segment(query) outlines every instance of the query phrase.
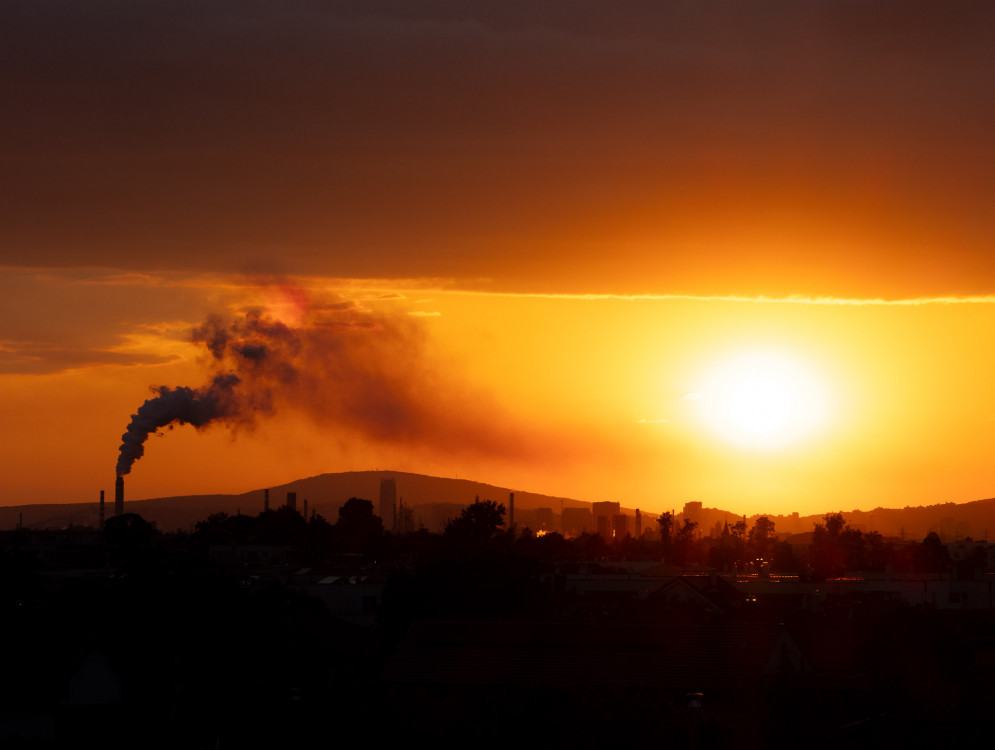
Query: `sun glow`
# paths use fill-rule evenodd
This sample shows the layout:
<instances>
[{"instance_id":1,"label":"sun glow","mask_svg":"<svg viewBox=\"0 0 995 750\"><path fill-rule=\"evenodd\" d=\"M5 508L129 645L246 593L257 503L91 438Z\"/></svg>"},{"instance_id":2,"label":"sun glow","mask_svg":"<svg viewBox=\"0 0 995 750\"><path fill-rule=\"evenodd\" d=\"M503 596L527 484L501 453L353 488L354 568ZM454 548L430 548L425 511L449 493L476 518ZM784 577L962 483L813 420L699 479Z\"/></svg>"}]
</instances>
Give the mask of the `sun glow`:
<instances>
[{"instance_id":1,"label":"sun glow","mask_svg":"<svg viewBox=\"0 0 995 750\"><path fill-rule=\"evenodd\" d=\"M795 442L823 426L826 421L826 389L800 361L781 353L769 352L752 352L725 359L710 371L701 388L696 392L704 421L710 430L737 444L754 447L775 447Z\"/></svg>"}]
</instances>

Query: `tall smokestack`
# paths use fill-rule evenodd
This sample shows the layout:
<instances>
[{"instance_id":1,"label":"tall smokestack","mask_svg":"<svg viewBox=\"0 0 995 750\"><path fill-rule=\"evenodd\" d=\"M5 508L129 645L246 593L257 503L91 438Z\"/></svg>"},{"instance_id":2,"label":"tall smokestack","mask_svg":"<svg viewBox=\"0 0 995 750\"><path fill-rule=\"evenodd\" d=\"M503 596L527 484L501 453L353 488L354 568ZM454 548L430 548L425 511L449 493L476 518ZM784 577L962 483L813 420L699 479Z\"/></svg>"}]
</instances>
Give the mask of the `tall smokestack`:
<instances>
[{"instance_id":1,"label":"tall smokestack","mask_svg":"<svg viewBox=\"0 0 995 750\"><path fill-rule=\"evenodd\" d=\"M115 516L121 516L124 512L124 481L123 476L119 475L116 479L115 486Z\"/></svg>"},{"instance_id":2,"label":"tall smokestack","mask_svg":"<svg viewBox=\"0 0 995 750\"><path fill-rule=\"evenodd\" d=\"M287 492L286 506L292 510L296 512L296 492Z\"/></svg>"},{"instance_id":3,"label":"tall smokestack","mask_svg":"<svg viewBox=\"0 0 995 750\"><path fill-rule=\"evenodd\" d=\"M269 488L264 489L264 511L269 511L270 507L269 506Z\"/></svg>"},{"instance_id":4,"label":"tall smokestack","mask_svg":"<svg viewBox=\"0 0 995 750\"><path fill-rule=\"evenodd\" d=\"M508 525L510 529L514 524L514 492L510 492L509 497L509 520Z\"/></svg>"},{"instance_id":5,"label":"tall smokestack","mask_svg":"<svg viewBox=\"0 0 995 750\"><path fill-rule=\"evenodd\" d=\"M99 515L98 528L102 530L104 526L105 514L105 491L101 489L100 493L99 510Z\"/></svg>"},{"instance_id":6,"label":"tall smokestack","mask_svg":"<svg viewBox=\"0 0 995 750\"><path fill-rule=\"evenodd\" d=\"M382 478L380 484L379 513L385 530L392 531L395 529L397 516L396 505L396 483L394 478Z\"/></svg>"}]
</instances>

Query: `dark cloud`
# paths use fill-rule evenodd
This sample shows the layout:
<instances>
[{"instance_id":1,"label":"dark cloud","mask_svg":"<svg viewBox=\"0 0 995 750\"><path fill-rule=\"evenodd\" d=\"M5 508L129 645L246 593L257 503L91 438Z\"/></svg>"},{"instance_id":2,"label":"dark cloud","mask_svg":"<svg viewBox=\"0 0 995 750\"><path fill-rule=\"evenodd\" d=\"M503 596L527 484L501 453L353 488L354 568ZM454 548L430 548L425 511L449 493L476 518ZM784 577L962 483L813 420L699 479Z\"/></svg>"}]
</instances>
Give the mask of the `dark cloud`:
<instances>
[{"instance_id":1,"label":"dark cloud","mask_svg":"<svg viewBox=\"0 0 995 750\"><path fill-rule=\"evenodd\" d=\"M195 286L159 286L161 281L140 276L124 277L116 273L87 271L42 272L36 269L0 268L0 373L49 373L100 365L153 365L174 361L174 355L162 353L160 345L183 335L190 325L183 323L182 314L202 310L204 306L204 290ZM144 345L140 339L150 339L149 345Z\"/></svg>"},{"instance_id":2,"label":"dark cloud","mask_svg":"<svg viewBox=\"0 0 995 750\"><path fill-rule=\"evenodd\" d=\"M0 342L0 374L49 374L102 365L130 366L167 364L178 360L176 356L146 353L67 347L49 343L23 342Z\"/></svg>"},{"instance_id":3,"label":"dark cloud","mask_svg":"<svg viewBox=\"0 0 995 750\"><path fill-rule=\"evenodd\" d=\"M991 3L856 1L544 3L484 2L233 2L127 3L116 1L22 0L0 8L0 80L6 115L0 122L0 243L8 263L99 263L145 268L268 269L354 276L480 276L549 287L595 276L600 284L688 292L703 277L695 260L705 251L749 292L849 293L860 274L914 291L981 291L994 270L989 249L995 233L987 198L993 191L991 84L995 70ZM803 288L784 288L781 277L804 279Z\"/></svg>"}]
</instances>

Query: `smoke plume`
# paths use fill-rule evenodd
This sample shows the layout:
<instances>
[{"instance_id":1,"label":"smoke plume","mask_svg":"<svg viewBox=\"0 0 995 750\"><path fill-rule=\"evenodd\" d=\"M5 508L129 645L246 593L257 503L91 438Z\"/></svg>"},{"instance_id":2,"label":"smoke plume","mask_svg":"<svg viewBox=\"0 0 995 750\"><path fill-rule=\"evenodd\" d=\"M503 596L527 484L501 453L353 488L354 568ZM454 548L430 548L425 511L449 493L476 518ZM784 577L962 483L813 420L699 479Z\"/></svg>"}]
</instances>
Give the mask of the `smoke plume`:
<instances>
[{"instance_id":1,"label":"smoke plume","mask_svg":"<svg viewBox=\"0 0 995 750\"><path fill-rule=\"evenodd\" d=\"M240 418L239 412L234 406L233 392L240 379L232 373L216 375L209 385L199 388L158 386L151 389L158 395L145 401L132 418L122 438L116 470L118 477L129 473L133 463L144 455L144 444L149 435L164 427L179 424L188 424L201 428L217 420L236 420Z\"/></svg>"},{"instance_id":2,"label":"smoke plume","mask_svg":"<svg viewBox=\"0 0 995 750\"><path fill-rule=\"evenodd\" d=\"M134 415L122 439L116 473L123 476L143 454L146 439L159 429L185 423L200 429L220 422L230 427L251 426L257 418L291 408L323 426L373 442L406 444L421 449L494 455L525 454L525 442L501 428L485 395L470 392L429 362L419 322L408 316L375 314L347 301L337 300L323 305L311 301L297 323L287 324L257 309L235 319L211 316L191 333L194 342L205 347L210 381L200 388L159 386Z\"/></svg>"}]
</instances>

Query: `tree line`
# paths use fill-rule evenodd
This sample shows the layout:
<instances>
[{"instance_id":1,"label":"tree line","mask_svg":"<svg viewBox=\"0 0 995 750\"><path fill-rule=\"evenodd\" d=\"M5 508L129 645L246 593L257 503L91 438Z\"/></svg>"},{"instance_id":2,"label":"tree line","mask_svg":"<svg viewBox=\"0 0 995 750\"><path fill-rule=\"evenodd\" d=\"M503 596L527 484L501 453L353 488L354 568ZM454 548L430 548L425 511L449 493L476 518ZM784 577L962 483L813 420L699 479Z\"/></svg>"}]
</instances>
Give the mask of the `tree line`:
<instances>
[{"instance_id":1,"label":"tree line","mask_svg":"<svg viewBox=\"0 0 995 750\"><path fill-rule=\"evenodd\" d=\"M216 513L197 523L189 541L195 545L288 545L303 557L305 564L317 565L344 554L372 560L466 558L492 553L521 556L540 561L578 561L659 560L678 568L707 568L731 573L784 574L819 580L861 571L933 574L950 573L964 578L988 566L984 547L979 544L967 558L955 564L939 537L933 532L917 543L885 538L876 531L865 532L850 526L841 512L829 513L814 526L809 543L791 543L778 537L774 521L762 515L750 526L742 518L705 537L698 534L698 523L666 512L657 519L657 534L611 538L588 532L569 539L556 532L534 532L528 527L507 527L504 504L486 500L469 505L447 524L442 535L421 529L393 535L385 530L370 501L353 497L340 507L334 524L316 513L306 519L288 506L265 511L255 516ZM112 548L127 550L149 545L156 531L134 513L107 520L106 535Z\"/></svg>"},{"instance_id":2,"label":"tree line","mask_svg":"<svg viewBox=\"0 0 995 750\"><path fill-rule=\"evenodd\" d=\"M818 580L858 572L886 572L930 574L954 573L961 577L970 577L977 570L987 568L987 554L983 546L976 546L965 559L954 563L946 547L935 532L931 532L919 543L884 538L878 531L864 532L849 526L841 512L828 513L814 526L809 544L794 544L778 539L774 521L760 515L749 529L745 519L725 525L718 536L696 537L697 523L686 518L679 524L670 512L658 517L661 553L664 559L681 566L699 566L722 570L761 573L793 574Z\"/></svg>"}]
</instances>

